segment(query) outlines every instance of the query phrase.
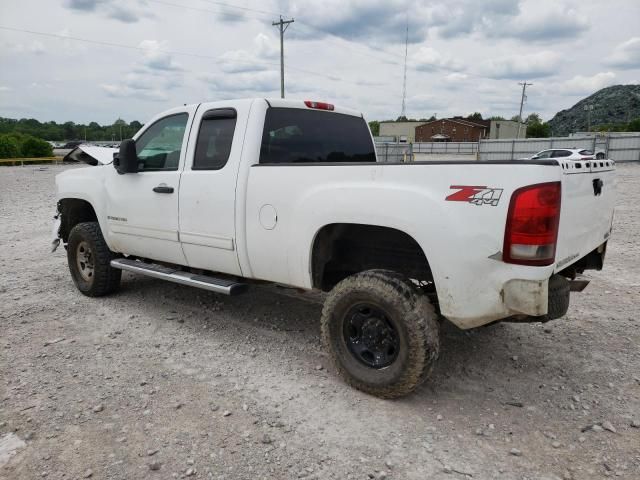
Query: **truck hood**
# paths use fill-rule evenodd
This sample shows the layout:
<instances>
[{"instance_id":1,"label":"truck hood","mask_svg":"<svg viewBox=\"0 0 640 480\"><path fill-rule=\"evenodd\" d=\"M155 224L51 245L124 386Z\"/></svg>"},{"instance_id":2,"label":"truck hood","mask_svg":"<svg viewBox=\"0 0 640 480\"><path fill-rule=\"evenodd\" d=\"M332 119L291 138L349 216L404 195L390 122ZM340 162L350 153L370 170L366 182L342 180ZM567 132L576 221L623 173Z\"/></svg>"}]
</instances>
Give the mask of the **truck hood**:
<instances>
[{"instance_id":1,"label":"truck hood","mask_svg":"<svg viewBox=\"0 0 640 480\"><path fill-rule=\"evenodd\" d=\"M113 154L119 151L117 148L107 147L102 147L87 145L80 145L66 155L63 160L66 161L70 161L83 162L93 166L100 165L106 165L112 163L113 159Z\"/></svg>"}]
</instances>

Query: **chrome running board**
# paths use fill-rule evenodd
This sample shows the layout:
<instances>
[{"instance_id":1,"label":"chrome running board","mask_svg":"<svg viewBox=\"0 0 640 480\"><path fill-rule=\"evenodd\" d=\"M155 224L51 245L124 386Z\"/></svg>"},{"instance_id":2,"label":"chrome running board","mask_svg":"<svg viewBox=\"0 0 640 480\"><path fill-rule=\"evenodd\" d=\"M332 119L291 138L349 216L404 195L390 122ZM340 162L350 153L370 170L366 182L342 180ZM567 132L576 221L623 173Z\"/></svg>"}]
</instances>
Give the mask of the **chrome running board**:
<instances>
[{"instance_id":1,"label":"chrome running board","mask_svg":"<svg viewBox=\"0 0 640 480\"><path fill-rule=\"evenodd\" d=\"M247 291L248 285L231 280L186 272L173 268L157 264L147 263L135 260L124 258L118 258L110 262L111 267L122 270L140 274L164 280L171 282L194 287L226 295L236 295Z\"/></svg>"}]
</instances>

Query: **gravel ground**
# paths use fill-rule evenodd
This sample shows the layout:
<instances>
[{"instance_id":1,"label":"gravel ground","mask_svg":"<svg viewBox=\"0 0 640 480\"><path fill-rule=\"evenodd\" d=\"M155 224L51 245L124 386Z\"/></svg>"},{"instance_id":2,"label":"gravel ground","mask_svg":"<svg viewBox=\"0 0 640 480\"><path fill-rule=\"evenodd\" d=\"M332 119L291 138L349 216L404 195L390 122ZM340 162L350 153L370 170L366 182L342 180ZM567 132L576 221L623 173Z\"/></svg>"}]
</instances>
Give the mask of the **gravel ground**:
<instances>
[{"instance_id":1,"label":"gravel ground","mask_svg":"<svg viewBox=\"0 0 640 480\"><path fill-rule=\"evenodd\" d=\"M0 172L0 478L10 479L136 479L140 478L311 479L543 479L640 478L640 273L640 165L621 165L619 169L619 196L615 226L604 271L590 273L593 281L582 294L573 294L568 316L548 324L500 324L468 332L443 324L443 351L432 380L413 395L397 401L380 400L351 389L337 377L319 343L320 306L312 297L270 287L254 288L244 296L231 298L125 273L120 293L101 299L85 298L75 289L68 273L64 250L49 254L51 219L54 207L54 175L69 166L4 167Z\"/></svg>"}]
</instances>

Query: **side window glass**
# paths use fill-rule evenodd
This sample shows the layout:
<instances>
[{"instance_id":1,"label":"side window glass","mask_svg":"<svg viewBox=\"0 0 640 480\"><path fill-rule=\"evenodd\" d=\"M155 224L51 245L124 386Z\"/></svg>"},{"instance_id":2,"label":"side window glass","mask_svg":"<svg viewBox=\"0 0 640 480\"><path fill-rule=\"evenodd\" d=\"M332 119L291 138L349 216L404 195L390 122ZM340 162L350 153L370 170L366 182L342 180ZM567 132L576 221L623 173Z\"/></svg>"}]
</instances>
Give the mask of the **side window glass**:
<instances>
[{"instance_id":1,"label":"side window glass","mask_svg":"<svg viewBox=\"0 0 640 480\"><path fill-rule=\"evenodd\" d=\"M236 112L232 109L219 109L206 112L203 116L198 134L192 170L217 170L223 168L226 164L230 154L236 122Z\"/></svg>"},{"instance_id":2,"label":"side window glass","mask_svg":"<svg viewBox=\"0 0 640 480\"><path fill-rule=\"evenodd\" d=\"M147 171L178 170L179 161L188 117L186 112L166 117L156 122L147 129L136 141L136 150L139 160L139 171Z\"/></svg>"},{"instance_id":3,"label":"side window glass","mask_svg":"<svg viewBox=\"0 0 640 480\"><path fill-rule=\"evenodd\" d=\"M544 151L540 152L537 156L537 158L545 159L550 157L552 152L552 151L548 150L550 151Z\"/></svg>"}]
</instances>

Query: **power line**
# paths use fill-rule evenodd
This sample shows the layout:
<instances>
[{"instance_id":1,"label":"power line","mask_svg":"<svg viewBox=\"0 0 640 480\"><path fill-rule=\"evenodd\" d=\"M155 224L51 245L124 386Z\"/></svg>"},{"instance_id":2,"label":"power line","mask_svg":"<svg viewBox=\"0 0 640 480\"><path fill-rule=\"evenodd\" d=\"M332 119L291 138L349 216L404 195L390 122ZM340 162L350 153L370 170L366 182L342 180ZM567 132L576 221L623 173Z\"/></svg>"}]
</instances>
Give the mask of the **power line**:
<instances>
[{"instance_id":1,"label":"power line","mask_svg":"<svg viewBox=\"0 0 640 480\"><path fill-rule=\"evenodd\" d=\"M323 41L335 44L343 48L347 47L356 53L371 58L390 64L401 65L395 59L394 54L382 51L383 54L393 56L394 60L375 55L358 48L354 48L353 43L341 37L335 35L321 28L299 20L295 21L305 29L321 33L329 37L334 37L342 40L346 43L341 43L337 42L331 38L325 38ZM215 10L178 4L161 0L146 0L150 2L172 7L183 9L210 13L218 15L222 13L226 15L230 15L239 19L245 19L245 14L225 12L220 10ZM281 14L245 7L239 6L224 2L219 2L211 0L200 0L216 6L223 6L229 8L235 8L246 12L250 12L265 16L267 15L271 16L275 15L280 16ZM264 20L264 18L253 15L248 15L251 19Z\"/></svg>"},{"instance_id":2,"label":"power line","mask_svg":"<svg viewBox=\"0 0 640 480\"><path fill-rule=\"evenodd\" d=\"M65 40L70 40L98 45L147 52L151 50L145 47L102 41L73 36L9 27L0 25L0 30L17 32ZM212 60L217 63L243 64L254 65L271 66L275 67L280 65L274 62L245 61L218 57L202 54L164 49L153 49L152 51L173 55ZM359 83L323 73L295 67L287 67L291 70L304 74L328 79L334 81L354 84L359 86Z\"/></svg>"},{"instance_id":3,"label":"power line","mask_svg":"<svg viewBox=\"0 0 640 480\"><path fill-rule=\"evenodd\" d=\"M251 8L237 5L225 2L216 1L212 0L200 0L213 5L222 6L229 8L232 8L244 11L248 11L253 12L260 13L271 16L275 15L279 16L282 15L281 13Z\"/></svg>"}]
</instances>

